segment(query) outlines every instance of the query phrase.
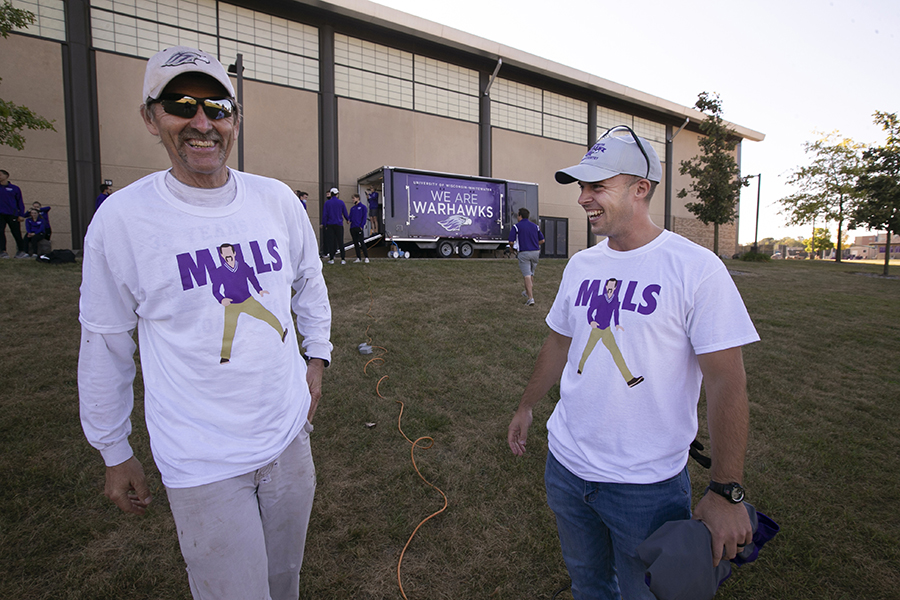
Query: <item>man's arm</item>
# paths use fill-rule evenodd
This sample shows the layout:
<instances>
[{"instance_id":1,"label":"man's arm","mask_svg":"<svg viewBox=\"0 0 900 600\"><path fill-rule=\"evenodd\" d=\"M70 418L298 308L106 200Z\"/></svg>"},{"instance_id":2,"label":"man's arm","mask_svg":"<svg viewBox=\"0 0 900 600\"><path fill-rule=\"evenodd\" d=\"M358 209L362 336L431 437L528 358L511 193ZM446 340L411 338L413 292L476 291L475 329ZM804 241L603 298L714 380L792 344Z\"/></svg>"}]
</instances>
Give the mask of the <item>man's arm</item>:
<instances>
[{"instance_id":1,"label":"man's arm","mask_svg":"<svg viewBox=\"0 0 900 600\"><path fill-rule=\"evenodd\" d=\"M518 408L508 428L508 443L513 455L520 456L524 454L528 430L532 421L532 409L547 393L554 384L559 381L565 366L571 339L551 330L540 351L534 369L522 397Z\"/></svg>"},{"instance_id":2,"label":"man's arm","mask_svg":"<svg viewBox=\"0 0 900 600\"><path fill-rule=\"evenodd\" d=\"M105 495L125 512L142 515L152 499L140 462L134 456L127 439L131 431L130 416L133 405L133 384L135 369L133 355L136 348L130 332L107 334L94 333L83 327L78 369L78 381L82 427L89 442L100 451L107 466L106 475Z\"/></svg>"},{"instance_id":3,"label":"man's arm","mask_svg":"<svg viewBox=\"0 0 900 600\"><path fill-rule=\"evenodd\" d=\"M302 233L297 254L293 257L296 262L295 279L292 285L294 292L291 302L292 309L296 317L297 330L303 339L302 344L304 352L310 359L307 366L307 380L312 398L308 418L311 422L321 395L322 370L330 363L332 346L330 339L331 320L332 314L327 289L322 272L321 262L318 256L318 244L306 211L300 211L299 216L300 221L299 228Z\"/></svg>"},{"instance_id":4,"label":"man's arm","mask_svg":"<svg viewBox=\"0 0 900 600\"><path fill-rule=\"evenodd\" d=\"M709 478L720 483L742 482L744 461L749 427L749 412L746 388L746 378L740 346L716 352L698 355L706 392L708 425L711 442L712 464ZM752 527L746 510L742 504L732 504L716 493L707 492L694 509L694 518L704 522L712 534L711 548L714 567L723 559L730 560L739 550L738 545L742 546L752 541Z\"/></svg>"}]
</instances>

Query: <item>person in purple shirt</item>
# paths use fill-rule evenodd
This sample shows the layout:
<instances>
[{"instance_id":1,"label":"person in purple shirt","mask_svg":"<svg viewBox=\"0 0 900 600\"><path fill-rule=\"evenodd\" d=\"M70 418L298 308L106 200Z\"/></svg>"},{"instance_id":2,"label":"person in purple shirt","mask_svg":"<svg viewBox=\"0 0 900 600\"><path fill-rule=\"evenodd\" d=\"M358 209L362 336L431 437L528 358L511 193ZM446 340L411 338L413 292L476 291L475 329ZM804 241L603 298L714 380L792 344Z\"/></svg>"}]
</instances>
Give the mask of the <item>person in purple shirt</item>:
<instances>
[{"instance_id":1,"label":"person in purple shirt","mask_svg":"<svg viewBox=\"0 0 900 600\"><path fill-rule=\"evenodd\" d=\"M525 290L523 294L526 298L526 307L535 305L533 294L533 277L540 254L540 247L544 242L544 237L538 226L529 220L530 211L523 207L518 210L518 223L511 227L508 241L510 247L517 250L520 270L524 278Z\"/></svg>"},{"instance_id":2,"label":"person in purple shirt","mask_svg":"<svg viewBox=\"0 0 900 600\"><path fill-rule=\"evenodd\" d=\"M379 200L379 193L371 186L367 191L368 211L371 223L371 227L370 230L373 234L381 231L380 221L381 215Z\"/></svg>"},{"instance_id":3,"label":"person in purple shirt","mask_svg":"<svg viewBox=\"0 0 900 600\"><path fill-rule=\"evenodd\" d=\"M577 373L581 374L588 358L592 352L598 341L602 340L612 356L619 370L629 387L634 387L644 380L643 376L634 377L628 368L615 340L611 325L614 321L616 330L625 331L619 322L619 314L620 302L618 296L618 282L615 278L611 278L606 281L605 293L601 295L592 295L587 313L587 319L592 328L578 368Z\"/></svg>"},{"instance_id":4,"label":"person in purple shirt","mask_svg":"<svg viewBox=\"0 0 900 600\"><path fill-rule=\"evenodd\" d=\"M47 239L46 235L47 229L47 224L38 209L32 208L30 211L30 218L25 222L26 226L26 252L36 258L38 254L38 245L40 241Z\"/></svg>"},{"instance_id":5,"label":"person in purple shirt","mask_svg":"<svg viewBox=\"0 0 900 600\"><path fill-rule=\"evenodd\" d=\"M25 212L22 194L19 187L9 182L9 173L5 170L0 170L0 258L9 258L7 251L5 229L8 226L17 246L16 258L27 258L26 245L22 236L20 223L29 215Z\"/></svg>"},{"instance_id":6,"label":"person in purple shirt","mask_svg":"<svg viewBox=\"0 0 900 600\"><path fill-rule=\"evenodd\" d=\"M353 262L358 263L362 261L361 252L365 257L365 263L369 263L369 257L364 238L363 231L367 218L367 210L360 200L360 195L358 193L352 195L353 205L349 212L350 231L354 246L357 259Z\"/></svg>"},{"instance_id":7,"label":"person in purple shirt","mask_svg":"<svg viewBox=\"0 0 900 600\"><path fill-rule=\"evenodd\" d=\"M329 256L328 264L333 264L336 251L340 249L341 264L346 264L344 246L343 221L350 221L345 203L339 197L339 189L331 188L330 192L331 196L323 205L322 223L324 227L325 251Z\"/></svg>"},{"instance_id":8,"label":"person in purple shirt","mask_svg":"<svg viewBox=\"0 0 900 600\"><path fill-rule=\"evenodd\" d=\"M99 209L101 205L111 194L113 190L111 185L105 183L100 185L100 195L96 198L95 211Z\"/></svg>"},{"instance_id":9,"label":"person in purple shirt","mask_svg":"<svg viewBox=\"0 0 900 600\"><path fill-rule=\"evenodd\" d=\"M49 212L52 207L48 206L42 206L40 202L35 201L32 206L32 209L38 210L40 214L42 219L45 223L44 239L49 240L51 239L52 230L49 218Z\"/></svg>"},{"instance_id":10,"label":"person in purple shirt","mask_svg":"<svg viewBox=\"0 0 900 600\"><path fill-rule=\"evenodd\" d=\"M224 263L211 274L213 296L225 307L225 321L220 364L230 363L232 346L239 316L243 313L266 322L274 328L284 342L287 331L273 314L251 295L250 284L261 297L270 293L266 290L262 289L253 268L238 259L233 245L226 243L218 248Z\"/></svg>"}]
</instances>

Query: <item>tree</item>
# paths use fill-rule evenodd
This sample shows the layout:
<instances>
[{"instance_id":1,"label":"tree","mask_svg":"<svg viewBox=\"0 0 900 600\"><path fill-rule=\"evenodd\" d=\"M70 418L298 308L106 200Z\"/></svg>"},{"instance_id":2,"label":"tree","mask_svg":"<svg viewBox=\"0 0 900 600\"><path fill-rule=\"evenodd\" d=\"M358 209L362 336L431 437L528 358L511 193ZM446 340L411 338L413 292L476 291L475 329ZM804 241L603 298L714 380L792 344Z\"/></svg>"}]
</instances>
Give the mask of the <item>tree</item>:
<instances>
[{"instance_id":1,"label":"tree","mask_svg":"<svg viewBox=\"0 0 900 600\"><path fill-rule=\"evenodd\" d=\"M794 225L809 224L820 218L826 222L834 220L837 224L837 262L841 261L841 232L853 199L857 196L856 183L861 170L860 150L864 147L834 131L813 142L804 143L805 152L812 155L812 163L798 169L789 178L788 183L798 186L799 191L778 201L784 206L782 213L789 215L788 223Z\"/></svg>"},{"instance_id":2,"label":"tree","mask_svg":"<svg viewBox=\"0 0 900 600\"><path fill-rule=\"evenodd\" d=\"M775 242L776 245L783 245L789 247L795 248L804 246L804 243L797 239L790 237L785 237L780 239Z\"/></svg>"},{"instance_id":3,"label":"tree","mask_svg":"<svg viewBox=\"0 0 900 600\"><path fill-rule=\"evenodd\" d=\"M887 140L883 146L869 148L863 154L863 170L856 185L860 195L850 216L850 220L853 225L864 225L871 229L888 231L883 274L888 276L891 241L891 233L900 234L900 122L896 113L887 113L876 111L874 115L874 122L882 126L883 130L887 132Z\"/></svg>"},{"instance_id":4,"label":"tree","mask_svg":"<svg viewBox=\"0 0 900 600\"><path fill-rule=\"evenodd\" d=\"M804 240L806 250L813 255L815 255L824 250L829 250L834 248L834 243L831 241L829 229L825 228L814 228L812 237Z\"/></svg>"},{"instance_id":5,"label":"tree","mask_svg":"<svg viewBox=\"0 0 900 600\"><path fill-rule=\"evenodd\" d=\"M704 136L698 141L702 154L680 163L680 175L689 174L692 179L691 186L678 192L678 198L684 198L690 193L699 201L687 203L685 207L706 225L714 224L714 252L719 255L719 225L733 222L736 216L736 207L740 188L749 184L749 178L740 176L740 169L734 156L734 151L740 139L726 126L722 117L722 106L718 94L703 92L698 95L695 107L707 116L699 127Z\"/></svg>"},{"instance_id":6,"label":"tree","mask_svg":"<svg viewBox=\"0 0 900 600\"><path fill-rule=\"evenodd\" d=\"M18 105L0 98L0 145L7 145L20 151L24 149L25 139L21 132L22 129L56 131L52 122L36 114L25 106ZM34 14L26 10L14 8L8 0L4 0L0 8L0 36L7 38L9 33L12 29L25 27L35 22Z\"/></svg>"}]
</instances>

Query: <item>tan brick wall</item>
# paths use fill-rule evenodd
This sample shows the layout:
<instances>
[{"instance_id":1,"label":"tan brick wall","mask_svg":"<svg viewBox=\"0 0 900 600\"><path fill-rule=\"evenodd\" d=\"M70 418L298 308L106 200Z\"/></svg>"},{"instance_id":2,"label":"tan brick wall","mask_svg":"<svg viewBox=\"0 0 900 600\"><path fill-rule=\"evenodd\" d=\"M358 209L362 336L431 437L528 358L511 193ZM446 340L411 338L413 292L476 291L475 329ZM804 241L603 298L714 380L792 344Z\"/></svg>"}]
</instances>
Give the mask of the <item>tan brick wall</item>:
<instances>
[{"instance_id":1,"label":"tan brick wall","mask_svg":"<svg viewBox=\"0 0 900 600\"><path fill-rule=\"evenodd\" d=\"M707 226L695 219L672 216L672 227L674 232L712 251L714 246L714 226L711 224ZM737 227L734 223L719 226L719 254L730 257L735 253L737 232Z\"/></svg>"}]
</instances>

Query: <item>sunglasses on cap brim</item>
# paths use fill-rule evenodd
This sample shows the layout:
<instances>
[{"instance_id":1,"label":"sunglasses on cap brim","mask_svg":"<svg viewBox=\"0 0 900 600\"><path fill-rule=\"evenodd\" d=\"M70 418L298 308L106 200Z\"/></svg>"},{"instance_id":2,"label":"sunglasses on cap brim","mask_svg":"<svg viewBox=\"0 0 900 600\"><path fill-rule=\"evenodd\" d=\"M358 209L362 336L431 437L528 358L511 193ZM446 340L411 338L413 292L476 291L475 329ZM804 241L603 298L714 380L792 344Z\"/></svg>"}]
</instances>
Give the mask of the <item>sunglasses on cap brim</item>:
<instances>
[{"instance_id":1,"label":"sunglasses on cap brim","mask_svg":"<svg viewBox=\"0 0 900 600\"><path fill-rule=\"evenodd\" d=\"M229 118L233 115L235 108L234 102L227 98L197 98L189 95L171 94L163 94L159 99L152 101L159 103L167 114L182 118L191 119L196 115L198 108L202 106L204 112L210 120L218 120Z\"/></svg>"},{"instance_id":2,"label":"sunglasses on cap brim","mask_svg":"<svg viewBox=\"0 0 900 600\"><path fill-rule=\"evenodd\" d=\"M644 178L649 178L650 168L650 159L639 138L631 128L625 125L618 125L608 129L600 139L608 137L612 137L615 132L622 130L627 130L636 143L639 150L645 159L647 166L647 170Z\"/></svg>"}]
</instances>

